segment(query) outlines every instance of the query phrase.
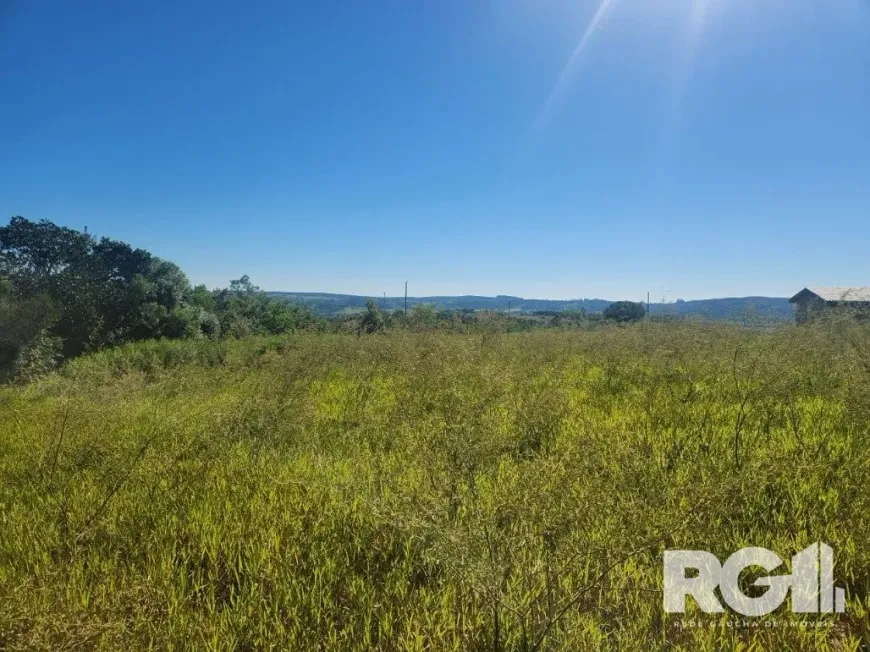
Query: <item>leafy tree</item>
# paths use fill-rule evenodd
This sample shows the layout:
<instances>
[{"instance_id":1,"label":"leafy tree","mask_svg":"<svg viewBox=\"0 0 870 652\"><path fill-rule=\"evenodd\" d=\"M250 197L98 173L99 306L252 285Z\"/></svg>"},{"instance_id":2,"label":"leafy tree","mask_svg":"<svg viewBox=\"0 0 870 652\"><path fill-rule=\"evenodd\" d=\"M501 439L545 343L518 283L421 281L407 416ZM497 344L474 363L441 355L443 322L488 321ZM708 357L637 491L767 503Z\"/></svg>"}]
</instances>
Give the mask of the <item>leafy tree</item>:
<instances>
[{"instance_id":1,"label":"leafy tree","mask_svg":"<svg viewBox=\"0 0 870 652\"><path fill-rule=\"evenodd\" d=\"M232 280L230 284L229 292L236 295L248 296L256 294L260 292L260 288L252 283L248 275L243 275L240 279Z\"/></svg>"},{"instance_id":2,"label":"leafy tree","mask_svg":"<svg viewBox=\"0 0 870 652\"><path fill-rule=\"evenodd\" d=\"M213 295L216 314L219 320L221 333L234 337L241 337L260 334L280 334L311 326L316 322L316 318L308 308L279 299L274 299L265 294L244 275L239 279L231 281L229 288L215 291Z\"/></svg>"},{"instance_id":3,"label":"leafy tree","mask_svg":"<svg viewBox=\"0 0 870 652\"><path fill-rule=\"evenodd\" d=\"M361 320L359 328L359 332L369 334L381 331L385 328L385 316L382 310L379 308L374 300L368 299L366 306L366 311Z\"/></svg>"},{"instance_id":4,"label":"leafy tree","mask_svg":"<svg viewBox=\"0 0 870 652\"><path fill-rule=\"evenodd\" d=\"M44 220L33 222L22 217L13 217L8 226L0 228L0 267L11 288L11 295L18 301L44 296L57 310L56 318L49 328L49 334L62 339L64 356L74 356L86 350L133 340L169 336L185 336L192 329L179 327L180 311L190 293L190 283L178 266L125 243L105 238L100 239Z\"/></svg>"},{"instance_id":5,"label":"leafy tree","mask_svg":"<svg viewBox=\"0 0 870 652\"><path fill-rule=\"evenodd\" d=\"M45 220L34 222L22 217L13 217L7 226L0 227L0 378L8 378L27 369L40 369L53 364L60 351L64 357L76 356L84 351L134 340L157 338L190 338L284 333L317 324L317 317L306 307L267 297L246 275L231 282L229 288L209 292L203 285L193 288L179 266L117 240L95 237Z\"/></svg>"},{"instance_id":6,"label":"leafy tree","mask_svg":"<svg viewBox=\"0 0 870 652\"><path fill-rule=\"evenodd\" d=\"M9 225L0 229L0 263L12 289L12 296L20 302L39 296L47 297L59 310L57 321L51 326L54 333L62 337L71 352L84 347L94 336L93 331L102 320L96 307L98 293L104 290L91 283L98 269L91 257L95 243L92 237L67 228L57 226L48 221L32 222L21 217L11 218Z\"/></svg>"},{"instance_id":7,"label":"leafy tree","mask_svg":"<svg viewBox=\"0 0 870 652\"><path fill-rule=\"evenodd\" d=\"M612 304L606 308L603 314L605 318L611 320L623 323L639 321L643 319L645 315L645 306L641 303L626 301L620 301Z\"/></svg>"},{"instance_id":8,"label":"leafy tree","mask_svg":"<svg viewBox=\"0 0 870 652\"><path fill-rule=\"evenodd\" d=\"M32 222L22 217L12 217L8 226L0 228L0 267L6 275L16 277L17 283L24 284L28 281L40 281L79 264L86 258L93 244L92 238L69 228L57 226L47 220Z\"/></svg>"},{"instance_id":9,"label":"leafy tree","mask_svg":"<svg viewBox=\"0 0 870 652\"><path fill-rule=\"evenodd\" d=\"M251 283L249 276L245 275L239 279L230 281L230 287L215 291L216 313L221 325L221 332L231 337L246 337L262 330L258 327L264 319L266 307L266 298L259 293L259 289Z\"/></svg>"},{"instance_id":10,"label":"leafy tree","mask_svg":"<svg viewBox=\"0 0 870 652\"><path fill-rule=\"evenodd\" d=\"M190 290L186 298L186 303L200 307L206 311L211 313L215 313L217 309L217 303L214 292L208 290L205 285L198 285Z\"/></svg>"}]
</instances>

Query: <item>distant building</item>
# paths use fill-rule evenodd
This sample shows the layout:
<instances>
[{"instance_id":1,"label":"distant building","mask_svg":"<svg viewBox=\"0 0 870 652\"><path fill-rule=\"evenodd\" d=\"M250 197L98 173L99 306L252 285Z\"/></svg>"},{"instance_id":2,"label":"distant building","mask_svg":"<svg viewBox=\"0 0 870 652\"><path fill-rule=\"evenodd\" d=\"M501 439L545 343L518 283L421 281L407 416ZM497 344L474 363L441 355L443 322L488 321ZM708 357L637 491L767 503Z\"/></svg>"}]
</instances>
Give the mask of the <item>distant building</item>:
<instances>
[{"instance_id":1,"label":"distant building","mask_svg":"<svg viewBox=\"0 0 870 652\"><path fill-rule=\"evenodd\" d=\"M844 308L870 310L870 287L809 287L805 288L792 297L789 301L795 305L797 323L804 323L832 308Z\"/></svg>"}]
</instances>

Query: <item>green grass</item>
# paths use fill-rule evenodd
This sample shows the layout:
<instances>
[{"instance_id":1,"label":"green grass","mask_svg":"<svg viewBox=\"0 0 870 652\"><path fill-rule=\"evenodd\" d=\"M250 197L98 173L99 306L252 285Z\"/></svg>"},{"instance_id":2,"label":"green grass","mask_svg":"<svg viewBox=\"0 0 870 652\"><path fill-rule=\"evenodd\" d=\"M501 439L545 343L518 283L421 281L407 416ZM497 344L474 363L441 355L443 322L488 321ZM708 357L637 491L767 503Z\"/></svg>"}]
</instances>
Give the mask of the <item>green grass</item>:
<instances>
[{"instance_id":1,"label":"green grass","mask_svg":"<svg viewBox=\"0 0 870 652\"><path fill-rule=\"evenodd\" d=\"M97 353L27 387L0 388L0 649L327 649L331 650L804 649L855 650L870 640L870 426L868 328L845 323L761 331L711 324L641 324L628 328L500 334L391 333L379 336L309 335L230 342L153 342ZM723 559L747 544L768 547L785 559L817 540L834 547L836 584L847 589L847 614L794 617L785 605L755 628L732 627L737 616L665 615L662 608L662 552L668 548L706 549ZM703 620L705 628L684 628L691 617Z\"/></svg>"}]
</instances>

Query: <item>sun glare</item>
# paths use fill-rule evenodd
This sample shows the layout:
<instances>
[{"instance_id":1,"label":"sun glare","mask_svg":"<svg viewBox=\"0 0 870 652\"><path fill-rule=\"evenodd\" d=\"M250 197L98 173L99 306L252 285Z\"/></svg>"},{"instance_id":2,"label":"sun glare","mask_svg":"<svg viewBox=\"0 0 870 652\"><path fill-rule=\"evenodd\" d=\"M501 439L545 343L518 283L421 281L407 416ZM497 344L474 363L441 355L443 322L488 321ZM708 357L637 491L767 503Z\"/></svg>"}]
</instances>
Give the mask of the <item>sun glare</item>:
<instances>
[{"instance_id":1,"label":"sun glare","mask_svg":"<svg viewBox=\"0 0 870 652\"><path fill-rule=\"evenodd\" d=\"M585 25L577 43L563 67L552 89L533 123L533 130L543 129L557 111L560 102L570 86L574 71L596 33L618 5L623 6L628 10L632 9L632 0L601 0L589 23ZM711 0L689 0L688 30L683 51L676 65L673 77L675 81L673 94L674 99L668 120L667 132L677 128L680 120L681 105L695 60L701 47L710 12Z\"/></svg>"}]
</instances>

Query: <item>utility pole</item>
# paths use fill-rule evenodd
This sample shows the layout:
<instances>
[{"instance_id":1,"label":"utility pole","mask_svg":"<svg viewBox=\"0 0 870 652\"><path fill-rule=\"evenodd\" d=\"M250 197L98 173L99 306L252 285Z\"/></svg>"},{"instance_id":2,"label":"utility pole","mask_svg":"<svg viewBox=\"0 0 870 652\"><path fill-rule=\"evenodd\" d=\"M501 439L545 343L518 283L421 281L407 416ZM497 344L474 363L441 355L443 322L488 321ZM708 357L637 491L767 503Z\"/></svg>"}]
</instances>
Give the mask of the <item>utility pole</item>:
<instances>
[{"instance_id":1,"label":"utility pole","mask_svg":"<svg viewBox=\"0 0 870 652\"><path fill-rule=\"evenodd\" d=\"M404 315L407 316L407 289L408 283L406 280L405 284L404 305Z\"/></svg>"},{"instance_id":2,"label":"utility pole","mask_svg":"<svg viewBox=\"0 0 870 652\"><path fill-rule=\"evenodd\" d=\"M647 296L647 320L651 319L650 318L650 294L648 291Z\"/></svg>"},{"instance_id":3,"label":"utility pole","mask_svg":"<svg viewBox=\"0 0 870 652\"><path fill-rule=\"evenodd\" d=\"M511 300L509 300L508 303L508 317L510 317L511 313Z\"/></svg>"}]
</instances>

